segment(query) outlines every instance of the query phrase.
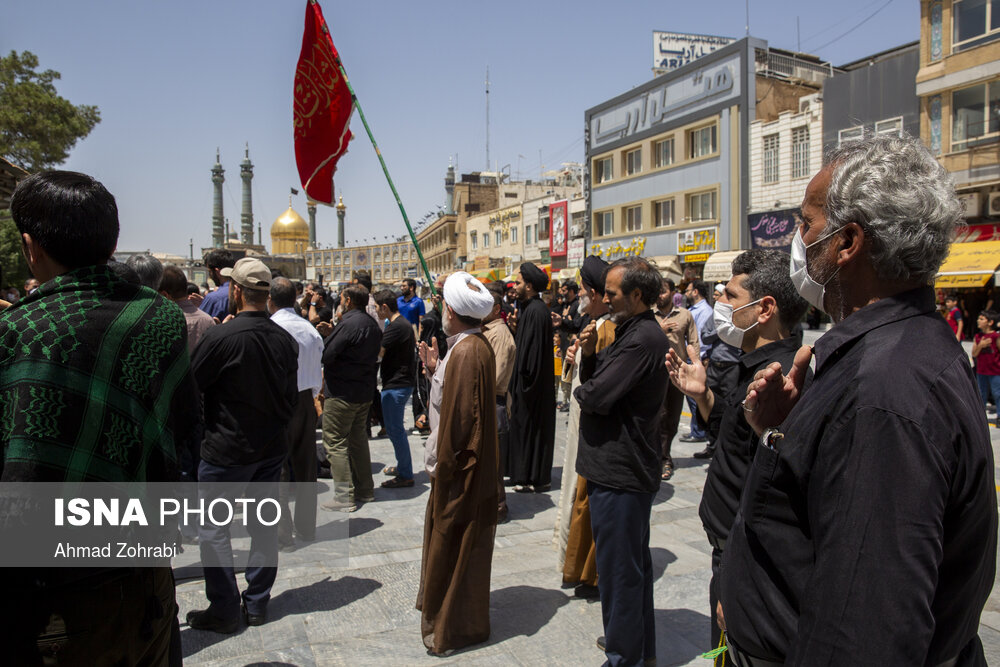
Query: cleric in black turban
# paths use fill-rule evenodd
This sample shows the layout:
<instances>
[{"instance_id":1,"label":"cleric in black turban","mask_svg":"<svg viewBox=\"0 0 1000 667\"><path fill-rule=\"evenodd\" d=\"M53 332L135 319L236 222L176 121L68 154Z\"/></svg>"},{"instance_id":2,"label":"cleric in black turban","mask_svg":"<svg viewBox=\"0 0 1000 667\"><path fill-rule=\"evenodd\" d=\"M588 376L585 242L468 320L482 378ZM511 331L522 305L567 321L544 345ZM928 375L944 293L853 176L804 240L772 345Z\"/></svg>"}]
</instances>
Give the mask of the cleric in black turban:
<instances>
[{"instance_id":1,"label":"cleric in black turban","mask_svg":"<svg viewBox=\"0 0 1000 667\"><path fill-rule=\"evenodd\" d=\"M591 255L586 257L581 268L580 273L581 281L585 287L593 289L599 294L603 296L604 292L605 277L609 264L595 255Z\"/></svg>"},{"instance_id":2,"label":"cleric in black turban","mask_svg":"<svg viewBox=\"0 0 1000 667\"><path fill-rule=\"evenodd\" d=\"M540 269L533 263L526 262L520 266L519 270L524 281L532 286L537 292L541 292L545 290L549 283L549 279L546 273Z\"/></svg>"}]
</instances>

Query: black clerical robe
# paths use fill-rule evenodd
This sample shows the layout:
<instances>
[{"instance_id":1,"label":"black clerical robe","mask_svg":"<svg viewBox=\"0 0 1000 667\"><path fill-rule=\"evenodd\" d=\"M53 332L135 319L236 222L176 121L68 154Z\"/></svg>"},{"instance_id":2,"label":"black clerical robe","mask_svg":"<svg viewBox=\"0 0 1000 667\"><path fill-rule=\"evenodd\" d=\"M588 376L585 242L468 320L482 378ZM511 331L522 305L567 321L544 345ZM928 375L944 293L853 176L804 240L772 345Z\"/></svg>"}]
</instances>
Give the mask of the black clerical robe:
<instances>
[{"instance_id":1,"label":"black clerical robe","mask_svg":"<svg viewBox=\"0 0 1000 667\"><path fill-rule=\"evenodd\" d=\"M550 311L540 299L536 297L521 305L515 338L516 352L514 371L510 382L511 406L510 428L509 475L514 484L540 486L550 484L554 445L555 419L555 390L553 330Z\"/></svg>"}]
</instances>

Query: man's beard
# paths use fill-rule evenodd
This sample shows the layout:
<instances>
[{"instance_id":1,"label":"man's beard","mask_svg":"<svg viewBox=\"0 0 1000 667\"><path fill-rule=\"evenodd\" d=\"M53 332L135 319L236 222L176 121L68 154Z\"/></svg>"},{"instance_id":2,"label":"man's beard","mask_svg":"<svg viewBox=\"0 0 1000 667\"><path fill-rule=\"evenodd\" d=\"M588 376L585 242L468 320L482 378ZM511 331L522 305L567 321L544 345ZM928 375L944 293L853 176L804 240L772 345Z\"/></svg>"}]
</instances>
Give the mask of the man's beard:
<instances>
[{"instance_id":1,"label":"man's beard","mask_svg":"<svg viewBox=\"0 0 1000 667\"><path fill-rule=\"evenodd\" d=\"M590 304L590 299L589 295L585 294L581 294L579 298L579 302L578 309L581 314L589 312Z\"/></svg>"},{"instance_id":2,"label":"man's beard","mask_svg":"<svg viewBox=\"0 0 1000 667\"><path fill-rule=\"evenodd\" d=\"M451 326L452 322L447 307L442 308L441 317L442 315L442 329L447 336L453 335L451 330Z\"/></svg>"}]
</instances>

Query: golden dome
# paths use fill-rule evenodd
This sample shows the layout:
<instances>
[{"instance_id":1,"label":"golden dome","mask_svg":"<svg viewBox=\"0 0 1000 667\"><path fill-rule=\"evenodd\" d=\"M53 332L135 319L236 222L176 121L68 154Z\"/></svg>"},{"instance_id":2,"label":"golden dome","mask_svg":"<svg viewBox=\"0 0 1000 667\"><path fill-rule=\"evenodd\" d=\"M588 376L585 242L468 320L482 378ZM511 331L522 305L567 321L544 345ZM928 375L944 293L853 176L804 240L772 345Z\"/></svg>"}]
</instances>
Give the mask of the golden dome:
<instances>
[{"instance_id":1,"label":"golden dome","mask_svg":"<svg viewBox=\"0 0 1000 667\"><path fill-rule=\"evenodd\" d=\"M280 238L303 239L308 240L309 236L309 227L308 222L304 219L290 206L283 214L276 219L271 228L270 232L271 238Z\"/></svg>"}]
</instances>

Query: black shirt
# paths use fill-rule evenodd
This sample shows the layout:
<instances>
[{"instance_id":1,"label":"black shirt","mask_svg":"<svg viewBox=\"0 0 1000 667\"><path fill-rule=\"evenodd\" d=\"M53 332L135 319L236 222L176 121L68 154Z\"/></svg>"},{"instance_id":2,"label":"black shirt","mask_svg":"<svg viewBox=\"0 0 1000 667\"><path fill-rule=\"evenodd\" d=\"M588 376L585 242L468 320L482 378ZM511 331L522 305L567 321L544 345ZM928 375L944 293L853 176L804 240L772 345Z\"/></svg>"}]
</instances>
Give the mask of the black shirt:
<instances>
[{"instance_id":1,"label":"black shirt","mask_svg":"<svg viewBox=\"0 0 1000 667\"><path fill-rule=\"evenodd\" d=\"M350 403L362 403L371 401L376 388L378 355L382 340L382 334L377 323L365 310L352 309L345 313L326 341L323 356L324 376L330 395Z\"/></svg>"},{"instance_id":2,"label":"black shirt","mask_svg":"<svg viewBox=\"0 0 1000 667\"><path fill-rule=\"evenodd\" d=\"M660 488L660 468L659 417L669 379L664 363L669 344L650 309L617 325L614 342L596 354L581 358L581 385L573 393L580 406L579 447L576 466L577 472L589 481L608 487L633 492L654 493Z\"/></svg>"},{"instance_id":3,"label":"black shirt","mask_svg":"<svg viewBox=\"0 0 1000 667\"><path fill-rule=\"evenodd\" d=\"M204 397L205 417L205 434L200 457L213 465L232 467L250 464L283 454L286 450L285 429L297 400L297 382L298 346L294 339L263 312L244 311L228 322L208 329L195 349L192 359L192 370L199 390Z\"/></svg>"},{"instance_id":4,"label":"black shirt","mask_svg":"<svg viewBox=\"0 0 1000 667\"><path fill-rule=\"evenodd\" d=\"M759 439L746 421L741 403L746 394L746 388L757 372L773 362L779 362L785 374L791 370L793 359L800 345L794 337L770 343L738 358L739 372L736 388L724 397L717 397L705 426L715 442L716 448L709 467L699 511L706 533L717 540L723 541L727 539L737 511L748 469L756 451Z\"/></svg>"},{"instance_id":5,"label":"black shirt","mask_svg":"<svg viewBox=\"0 0 1000 667\"><path fill-rule=\"evenodd\" d=\"M381 347L385 349L380 369L383 390L399 388L414 387L416 369L415 337L411 323L404 316L398 316L387 325L382 336Z\"/></svg>"},{"instance_id":6,"label":"black shirt","mask_svg":"<svg viewBox=\"0 0 1000 667\"><path fill-rule=\"evenodd\" d=\"M816 379L786 419L776 451L759 445L722 561L721 599L730 638L743 650L758 657L798 665L935 665L956 656L978 631L980 614L993 586L996 556L997 514L992 451L988 429L966 354L934 307L934 290L925 287L880 300L859 310L834 327L815 344Z\"/></svg>"}]
</instances>

